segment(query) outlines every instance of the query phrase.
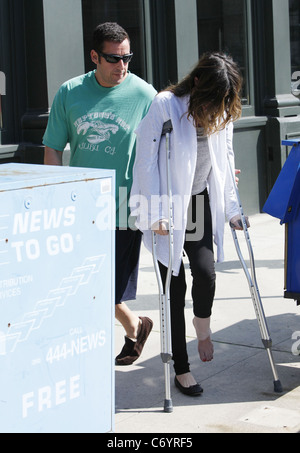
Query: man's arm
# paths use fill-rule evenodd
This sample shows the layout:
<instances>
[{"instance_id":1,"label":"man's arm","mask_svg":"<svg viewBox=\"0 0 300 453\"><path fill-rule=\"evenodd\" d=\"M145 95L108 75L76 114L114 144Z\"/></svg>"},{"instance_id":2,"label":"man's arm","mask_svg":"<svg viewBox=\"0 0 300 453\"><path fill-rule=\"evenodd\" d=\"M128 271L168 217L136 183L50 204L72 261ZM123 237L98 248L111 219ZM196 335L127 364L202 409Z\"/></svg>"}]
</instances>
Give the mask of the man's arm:
<instances>
[{"instance_id":1,"label":"man's arm","mask_svg":"<svg viewBox=\"0 0 300 453\"><path fill-rule=\"evenodd\" d=\"M62 165L62 152L60 151L58 151L49 147L45 146L44 159L44 164L47 165Z\"/></svg>"}]
</instances>

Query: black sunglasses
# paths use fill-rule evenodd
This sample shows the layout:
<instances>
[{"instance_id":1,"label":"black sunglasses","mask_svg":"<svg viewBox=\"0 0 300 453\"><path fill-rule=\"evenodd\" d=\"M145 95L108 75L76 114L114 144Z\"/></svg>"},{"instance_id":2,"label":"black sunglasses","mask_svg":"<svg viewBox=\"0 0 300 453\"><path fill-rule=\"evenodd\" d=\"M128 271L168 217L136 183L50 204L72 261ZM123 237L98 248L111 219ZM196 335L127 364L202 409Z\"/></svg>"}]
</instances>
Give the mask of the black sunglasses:
<instances>
[{"instance_id":1,"label":"black sunglasses","mask_svg":"<svg viewBox=\"0 0 300 453\"><path fill-rule=\"evenodd\" d=\"M124 56L111 54L107 54L100 52L98 52L98 55L103 57L108 63L112 63L115 64L119 62L121 60L123 60L124 64L126 64L130 62L133 56L133 53L122 55Z\"/></svg>"}]
</instances>

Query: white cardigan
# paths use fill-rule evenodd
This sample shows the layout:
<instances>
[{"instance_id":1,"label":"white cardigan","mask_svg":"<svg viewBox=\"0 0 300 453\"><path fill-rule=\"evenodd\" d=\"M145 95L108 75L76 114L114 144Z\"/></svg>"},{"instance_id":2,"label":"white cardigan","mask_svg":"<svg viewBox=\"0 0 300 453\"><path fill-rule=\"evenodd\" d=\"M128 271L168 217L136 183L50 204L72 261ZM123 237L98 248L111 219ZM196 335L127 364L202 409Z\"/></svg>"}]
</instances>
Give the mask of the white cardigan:
<instances>
[{"instance_id":1,"label":"white cardigan","mask_svg":"<svg viewBox=\"0 0 300 453\"><path fill-rule=\"evenodd\" d=\"M187 118L189 97L176 97L173 93L166 91L158 94L153 101L148 113L141 122L135 132L137 136L135 164L133 170L133 182L130 200L131 214L136 217L136 227L142 231L144 243L148 250L152 251L151 225L159 220L168 218L167 198L163 196L167 191L165 136L161 140L162 125L171 118L173 128L170 140L170 164L173 199L174 231L174 248L173 271L174 275L178 275L183 253L184 240L187 221L187 215L196 165L197 151L197 139L196 130L191 119ZM229 155L232 167L234 171L234 155L232 147L233 126L231 122L225 129L208 137L209 148L212 167L208 181L208 187L212 217L214 241L217 246L217 261L224 261L223 244L225 212L228 220L240 213L228 165L227 154ZM157 235L157 258L163 265L168 266L169 247L168 236Z\"/></svg>"}]
</instances>

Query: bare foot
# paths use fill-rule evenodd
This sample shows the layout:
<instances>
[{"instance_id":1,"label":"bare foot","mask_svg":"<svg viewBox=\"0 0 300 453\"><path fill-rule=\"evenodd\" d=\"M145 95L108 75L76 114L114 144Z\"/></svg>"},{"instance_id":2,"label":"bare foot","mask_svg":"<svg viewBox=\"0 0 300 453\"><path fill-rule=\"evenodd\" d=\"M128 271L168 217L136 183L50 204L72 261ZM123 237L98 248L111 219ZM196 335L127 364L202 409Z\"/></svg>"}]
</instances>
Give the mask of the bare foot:
<instances>
[{"instance_id":1,"label":"bare foot","mask_svg":"<svg viewBox=\"0 0 300 453\"><path fill-rule=\"evenodd\" d=\"M198 343L198 350L200 357L200 359L204 362L208 362L212 360L213 358L214 349L213 344L210 337L209 337L202 341L199 340Z\"/></svg>"}]
</instances>

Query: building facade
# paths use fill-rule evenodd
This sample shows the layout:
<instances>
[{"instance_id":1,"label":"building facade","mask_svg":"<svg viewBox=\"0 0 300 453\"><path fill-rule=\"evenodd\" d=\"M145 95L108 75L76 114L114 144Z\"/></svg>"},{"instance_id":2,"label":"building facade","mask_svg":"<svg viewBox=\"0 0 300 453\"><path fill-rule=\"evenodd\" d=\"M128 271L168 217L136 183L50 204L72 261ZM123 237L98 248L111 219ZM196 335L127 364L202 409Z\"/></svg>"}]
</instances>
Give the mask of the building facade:
<instances>
[{"instance_id":1,"label":"building facade","mask_svg":"<svg viewBox=\"0 0 300 453\"><path fill-rule=\"evenodd\" d=\"M260 211L286 159L289 150L281 144L282 140L300 136L300 0L190 0L0 0L0 163L12 161L43 163L43 152L42 139L54 95L61 84L66 80L94 68L90 58L91 38L94 27L99 23L107 21L117 21L129 32L134 56L129 69L155 86L159 90L183 77L192 67L203 52L217 50L228 51L240 65L244 79L242 96L243 112L242 118L235 124L234 143L236 158L236 167L242 169L239 188L245 211L250 215Z\"/></svg>"}]
</instances>

